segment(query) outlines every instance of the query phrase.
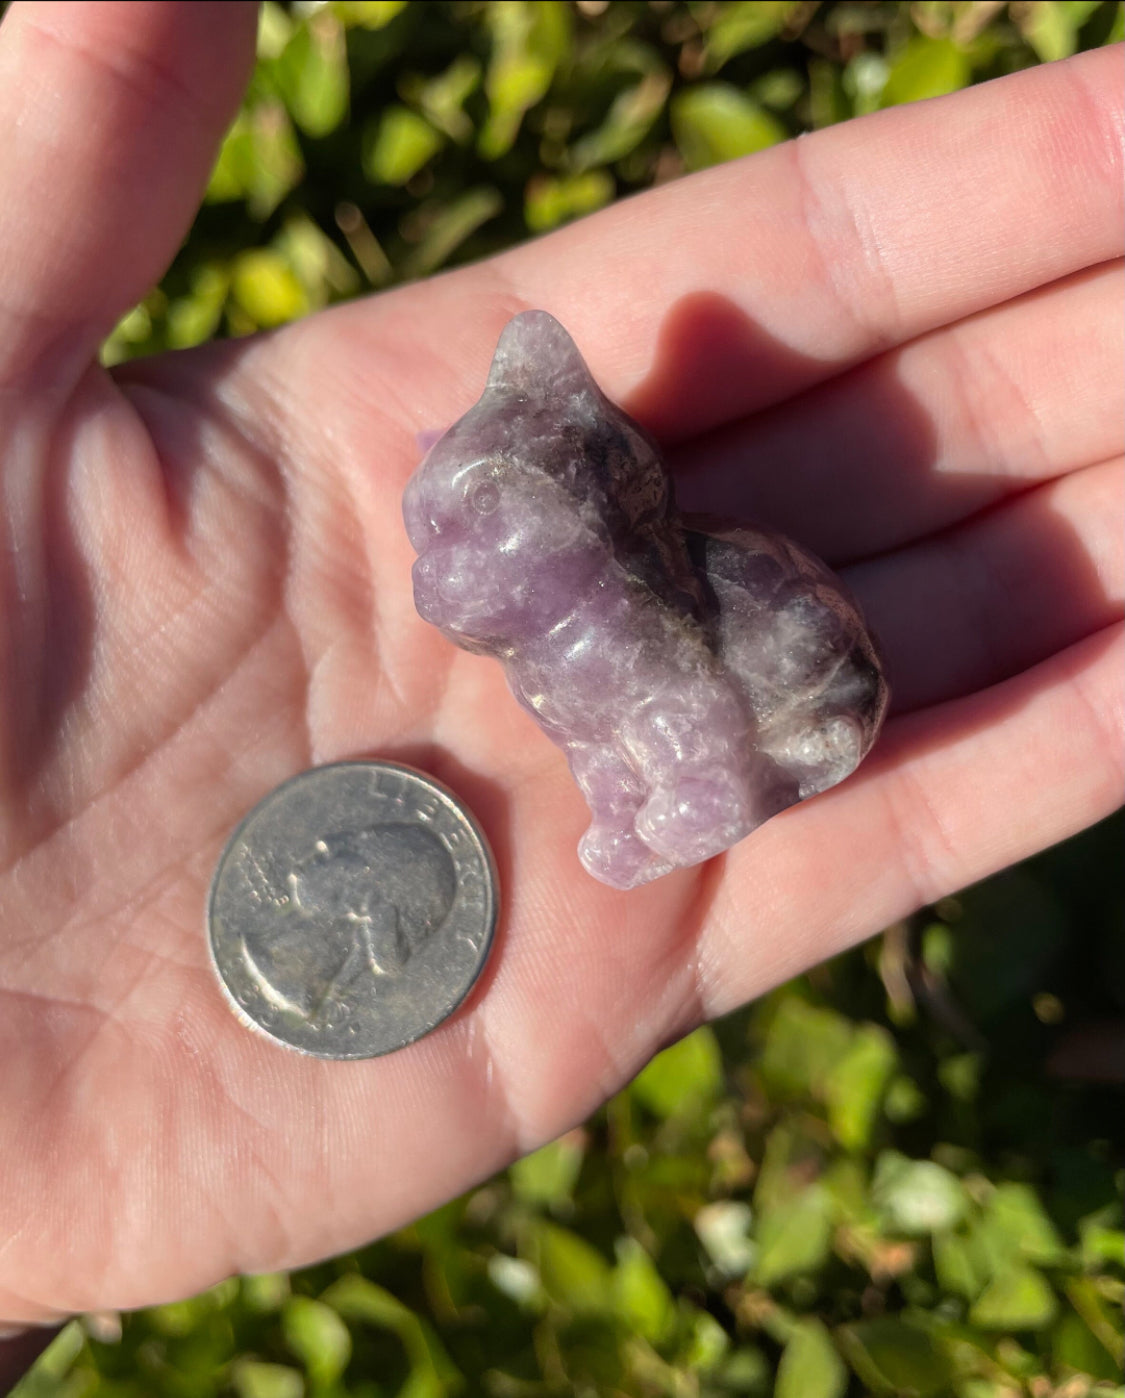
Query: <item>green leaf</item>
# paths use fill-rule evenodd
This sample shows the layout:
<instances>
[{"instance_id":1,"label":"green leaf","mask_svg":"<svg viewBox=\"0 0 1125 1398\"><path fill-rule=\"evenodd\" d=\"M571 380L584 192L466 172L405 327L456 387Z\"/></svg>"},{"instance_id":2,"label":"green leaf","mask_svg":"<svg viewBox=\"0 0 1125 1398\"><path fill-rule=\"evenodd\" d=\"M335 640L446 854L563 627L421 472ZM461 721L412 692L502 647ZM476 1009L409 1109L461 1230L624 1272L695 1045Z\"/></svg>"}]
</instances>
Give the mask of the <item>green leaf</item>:
<instances>
[{"instance_id":1,"label":"green leaf","mask_svg":"<svg viewBox=\"0 0 1125 1398\"><path fill-rule=\"evenodd\" d=\"M938 1068L938 1078L949 1094L956 1100L967 1103L975 1100L977 1096L984 1063L983 1055L972 1052L952 1056L941 1061Z\"/></svg>"},{"instance_id":2,"label":"green leaf","mask_svg":"<svg viewBox=\"0 0 1125 1398\"><path fill-rule=\"evenodd\" d=\"M706 71L714 73L734 55L766 43L780 33L788 17L795 7L794 0L736 0L722 7L716 20L706 32L704 50Z\"/></svg>"},{"instance_id":3,"label":"green leaf","mask_svg":"<svg viewBox=\"0 0 1125 1398\"><path fill-rule=\"evenodd\" d=\"M790 1201L778 1204L760 1216L756 1232L757 1254L753 1268L754 1279L761 1286L767 1288L793 1275L818 1270L827 1261L831 1236L830 1203L827 1193L821 1186L814 1183Z\"/></svg>"},{"instance_id":4,"label":"green leaf","mask_svg":"<svg viewBox=\"0 0 1125 1398\"><path fill-rule=\"evenodd\" d=\"M383 1288L356 1273L339 1278L319 1299L347 1321L368 1324L395 1334L402 1343L411 1366L411 1376L395 1398L445 1398L460 1391L465 1380L451 1361L440 1340L429 1324Z\"/></svg>"},{"instance_id":5,"label":"green leaf","mask_svg":"<svg viewBox=\"0 0 1125 1398\"><path fill-rule=\"evenodd\" d=\"M155 287L144 300L125 314L101 346L99 356L101 363L107 367L154 351L158 346L156 323L159 317L168 315L168 300L160 287Z\"/></svg>"},{"instance_id":6,"label":"green leaf","mask_svg":"<svg viewBox=\"0 0 1125 1398\"><path fill-rule=\"evenodd\" d=\"M282 1365L245 1359L240 1359L233 1368L231 1377L235 1393L241 1398L303 1398L306 1392L303 1376L296 1370Z\"/></svg>"},{"instance_id":7,"label":"green leaf","mask_svg":"<svg viewBox=\"0 0 1125 1398\"><path fill-rule=\"evenodd\" d=\"M889 65L883 55L864 49L852 58L840 74L837 68L839 83L846 102L850 97L853 115L864 115L872 112L878 108L889 74Z\"/></svg>"},{"instance_id":8,"label":"green leaf","mask_svg":"<svg viewBox=\"0 0 1125 1398\"><path fill-rule=\"evenodd\" d=\"M970 1323L985 1329L1004 1330L1035 1329L1049 1324L1057 1312L1057 1299L1051 1287L1039 1272L1029 1267L1016 1265L1004 1270L986 1287L970 1311Z\"/></svg>"},{"instance_id":9,"label":"green leaf","mask_svg":"<svg viewBox=\"0 0 1125 1398\"><path fill-rule=\"evenodd\" d=\"M597 1315L613 1305L613 1275L610 1265L598 1250L577 1234L550 1223L540 1221L534 1230L531 1255L547 1295L575 1315Z\"/></svg>"},{"instance_id":10,"label":"green leaf","mask_svg":"<svg viewBox=\"0 0 1125 1398\"><path fill-rule=\"evenodd\" d=\"M750 1267L757 1250L749 1235L753 1212L744 1202L733 1200L719 1200L698 1210L693 1221L694 1228L715 1267L725 1276L731 1278L744 1276Z\"/></svg>"},{"instance_id":11,"label":"green leaf","mask_svg":"<svg viewBox=\"0 0 1125 1398\"><path fill-rule=\"evenodd\" d=\"M489 115L477 144L483 158L492 160L506 153L515 142L525 113L547 93L556 69L570 48L570 17L566 6L558 0L492 0L486 11L494 45L484 84L489 103Z\"/></svg>"},{"instance_id":12,"label":"green leaf","mask_svg":"<svg viewBox=\"0 0 1125 1398\"><path fill-rule=\"evenodd\" d=\"M963 1218L967 1205L967 1197L961 1181L949 1171L932 1161L913 1161L893 1151L886 1151L879 1157L872 1186L872 1198L888 1230L913 1236L950 1229Z\"/></svg>"},{"instance_id":13,"label":"green leaf","mask_svg":"<svg viewBox=\"0 0 1125 1398\"><path fill-rule=\"evenodd\" d=\"M1065 1260L1067 1253L1053 1225L1029 1186L1008 1182L995 1187L983 1211L972 1225L968 1239L978 1274L997 1279L1025 1262L1057 1263Z\"/></svg>"},{"instance_id":14,"label":"green leaf","mask_svg":"<svg viewBox=\"0 0 1125 1398\"><path fill-rule=\"evenodd\" d=\"M392 105L384 111L378 125L369 132L363 152L363 170L372 183L399 186L406 184L443 147L444 138L425 118L405 107Z\"/></svg>"},{"instance_id":15,"label":"green leaf","mask_svg":"<svg viewBox=\"0 0 1125 1398\"><path fill-rule=\"evenodd\" d=\"M841 1327L836 1333L838 1341L849 1363L859 1378L876 1395L911 1395L915 1398L943 1398L951 1391L953 1374L949 1356L933 1336L919 1326L895 1317L884 1317Z\"/></svg>"},{"instance_id":16,"label":"green leaf","mask_svg":"<svg viewBox=\"0 0 1125 1398\"><path fill-rule=\"evenodd\" d=\"M167 315L167 335L169 347L176 349L191 347L210 339L219 327L230 286L230 276L228 270L215 264L203 264L193 273L191 293L171 303Z\"/></svg>"},{"instance_id":17,"label":"green leaf","mask_svg":"<svg viewBox=\"0 0 1125 1398\"><path fill-rule=\"evenodd\" d=\"M827 1104L829 1123L838 1140L846 1149L857 1150L868 1145L881 1101L898 1061L897 1051L890 1035L878 1026L866 1023L856 1030L849 1046L840 1059L829 1070L824 1082L824 1093Z\"/></svg>"},{"instance_id":18,"label":"green leaf","mask_svg":"<svg viewBox=\"0 0 1125 1398\"><path fill-rule=\"evenodd\" d=\"M1068 57L1076 52L1078 45L1078 31L1098 6L1101 0L1038 0L1033 4L1020 7L1015 11L1020 30L1041 61L1048 62Z\"/></svg>"},{"instance_id":19,"label":"green leaf","mask_svg":"<svg viewBox=\"0 0 1125 1398\"><path fill-rule=\"evenodd\" d=\"M852 1045L856 1029L852 1022L834 1011L815 1007L791 995L781 1000L769 1025L765 1042L758 1061L759 1072L770 1091L783 1097L823 1096L828 1079Z\"/></svg>"},{"instance_id":20,"label":"green leaf","mask_svg":"<svg viewBox=\"0 0 1125 1398\"><path fill-rule=\"evenodd\" d=\"M287 262L276 252L267 248L259 248L240 254L232 266L231 286L234 299L257 327L270 328L293 320L309 311L309 301L306 291Z\"/></svg>"},{"instance_id":21,"label":"green leaf","mask_svg":"<svg viewBox=\"0 0 1125 1398\"><path fill-rule=\"evenodd\" d=\"M304 174L304 165L289 116L281 102L271 99L238 116L224 139L206 191L206 202L217 203L245 199L253 217L263 221L300 182Z\"/></svg>"},{"instance_id":22,"label":"green leaf","mask_svg":"<svg viewBox=\"0 0 1125 1398\"><path fill-rule=\"evenodd\" d=\"M616 1242L617 1261L612 1282L614 1309L626 1326L653 1344L660 1344L669 1338L676 1326L676 1312L672 1296L649 1255L636 1239L624 1237Z\"/></svg>"},{"instance_id":23,"label":"green leaf","mask_svg":"<svg viewBox=\"0 0 1125 1398\"><path fill-rule=\"evenodd\" d=\"M873 1229L875 1219L869 1196L869 1181L867 1165L862 1159L853 1155L837 1157L820 1177L820 1183L829 1195L832 1215L836 1221Z\"/></svg>"},{"instance_id":24,"label":"green leaf","mask_svg":"<svg viewBox=\"0 0 1125 1398\"><path fill-rule=\"evenodd\" d=\"M119 320L113 332L127 342L134 343L142 342L150 336L152 331L152 317L143 303L134 307Z\"/></svg>"},{"instance_id":25,"label":"green leaf","mask_svg":"<svg viewBox=\"0 0 1125 1398\"><path fill-rule=\"evenodd\" d=\"M634 1097L658 1117L704 1113L721 1091L723 1082L722 1059L717 1040L711 1030L705 1025L657 1055L632 1082L631 1091Z\"/></svg>"},{"instance_id":26,"label":"green leaf","mask_svg":"<svg viewBox=\"0 0 1125 1398\"><path fill-rule=\"evenodd\" d=\"M1119 1264L1125 1253L1125 1232L1119 1229L1090 1228L1083 1236L1082 1242L1084 1263L1088 1266L1096 1267L1099 1262L1111 1262Z\"/></svg>"},{"instance_id":27,"label":"green leaf","mask_svg":"<svg viewBox=\"0 0 1125 1398\"><path fill-rule=\"evenodd\" d=\"M796 1326L782 1354L778 1369L774 1398L842 1398L848 1384L847 1369L826 1329L818 1320L808 1320Z\"/></svg>"},{"instance_id":28,"label":"green leaf","mask_svg":"<svg viewBox=\"0 0 1125 1398\"><path fill-rule=\"evenodd\" d=\"M1083 1266L1090 1271L1096 1271L1102 1262L1120 1263L1125 1257L1125 1235L1120 1226L1122 1211L1120 1205L1115 1202L1079 1219L1078 1228Z\"/></svg>"},{"instance_id":29,"label":"green leaf","mask_svg":"<svg viewBox=\"0 0 1125 1398\"><path fill-rule=\"evenodd\" d=\"M881 105L885 107L950 93L967 85L972 77L967 54L951 40L919 36L909 41L893 62L881 94Z\"/></svg>"},{"instance_id":30,"label":"green leaf","mask_svg":"<svg viewBox=\"0 0 1125 1398\"><path fill-rule=\"evenodd\" d=\"M912 1121L923 1115L927 1108L927 1098L914 1080L905 1074L901 1074L894 1077L888 1085L883 1104L883 1110L889 1121L900 1124Z\"/></svg>"},{"instance_id":31,"label":"green leaf","mask_svg":"<svg viewBox=\"0 0 1125 1398\"><path fill-rule=\"evenodd\" d=\"M79 1378L77 1387L72 1372L85 1347L86 1335L82 1320L75 1319L66 1324L42 1352L24 1377L16 1382L7 1398L71 1398L72 1393L80 1398L84 1390L89 1392L89 1386Z\"/></svg>"},{"instance_id":32,"label":"green leaf","mask_svg":"<svg viewBox=\"0 0 1125 1398\"><path fill-rule=\"evenodd\" d=\"M582 174L557 178L543 175L528 182L525 198L525 218L531 232L543 232L576 217L592 212L610 202L615 192L615 183L612 176L605 170L592 170Z\"/></svg>"},{"instance_id":33,"label":"green leaf","mask_svg":"<svg viewBox=\"0 0 1125 1398\"><path fill-rule=\"evenodd\" d=\"M1121 1329L1120 1290L1116 1297L1116 1304L1107 1304L1107 1299L1100 1293L1097 1281L1090 1277L1071 1277L1066 1280L1064 1287L1068 1299L1091 1331L1113 1358L1119 1369L1125 1368L1125 1336Z\"/></svg>"},{"instance_id":34,"label":"green leaf","mask_svg":"<svg viewBox=\"0 0 1125 1398\"><path fill-rule=\"evenodd\" d=\"M242 1303L251 1313L266 1314L280 1310L291 1293L289 1274L282 1272L242 1276L240 1283L240 1291Z\"/></svg>"},{"instance_id":35,"label":"green leaf","mask_svg":"<svg viewBox=\"0 0 1125 1398\"><path fill-rule=\"evenodd\" d=\"M649 132L663 110L671 85L671 77L664 69L646 74L637 84L627 88L615 98L605 119L599 127L576 141L570 152L570 164L578 172L619 160L635 149Z\"/></svg>"},{"instance_id":36,"label":"green leaf","mask_svg":"<svg viewBox=\"0 0 1125 1398\"><path fill-rule=\"evenodd\" d=\"M383 1288L352 1271L334 1282L319 1298L322 1303L329 1306L346 1320L369 1323L401 1335L418 1319L409 1309Z\"/></svg>"},{"instance_id":37,"label":"green leaf","mask_svg":"<svg viewBox=\"0 0 1125 1398\"><path fill-rule=\"evenodd\" d=\"M515 1162L508 1170L514 1196L529 1204L546 1205L559 1205L570 1201L582 1165L584 1150L581 1134L574 1132L547 1144L531 1154Z\"/></svg>"},{"instance_id":38,"label":"green leaf","mask_svg":"<svg viewBox=\"0 0 1125 1398\"><path fill-rule=\"evenodd\" d=\"M170 1337L188 1336L205 1324L209 1317L231 1299L226 1293L224 1284L224 1290L214 1287L190 1298L153 1307L147 1313L148 1322L157 1333ZM235 1282L235 1292L239 1283Z\"/></svg>"},{"instance_id":39,"label":"green leaf","mask_svg":"<svg viewBox=\"0 0 1125 1398\"><path fill-rule=\"evenodd\" d=\"M805 1123L794 1114L784 1114L768 1134L754 1187L753 1207L759 1218L779 1204L792 1201L806 1188L809 1180L819 1178L825 1166L825 1153L822 1145L806 1128Z\"/></svg>"},{"instance_id":40,"label":"green leaf","mask_svg":"<svg viewBox=\"0 0 1125 1398\"><path fill-rule=\"evenodd\" d=\"M463 144L471 139L473 132L472 121L463 109L464 104L480 84L482 70L479 61L470 54L459 54L445 71L426 81L419 83L404 79L403 90L421 109L426 118L439 130L456 142Z\"/></svg>"},{"instance_id":41,"label":"green leaf","mask_svg":"<svg viewBox=\"0 0 1125 1398\"><path fill-rule=\"evenodd\" d=\"M989 1379L967 1378L956 1389L957 1398L1019 1398L1020 1390L1013 1388L1011 1384L1005 1381L995 1382Z\"/></svg>"},{"instance_id":42,"label":"green leaf","mask_svg":"<svg viewBox=\"0 0 1125 1398\"><path fill-rule=\"evenodd\" d=\"M357 25L372 30L382 29L407 7L409 0L332 0L331 9L347 25Z\"/></svg>"},{"instance_id":43,"label":"green leaf","mask_svg":"<svg viewBox=\"0 0 1125 1398\"><path fill-rule=\"evenodd\" d=\"M490 1281L503 1294L520 1306L534 1313L542 1310L545 1296L538 1272L528 1261L502 1253L495 1253L488 1259L487 1270Z\"/></svg>"},{"instance_id":44,"label":"green leaf","mask_svg":"<svg viewBox=\"0 0 1125 1398\"><path fill-rule=\"evenodd\" d=\"M686 1343L678 1355L678 1364L696 1373L708 1373L718 1365L729 1350L730 1339L725 1330L709 1312L695 1307L685 1307L688 1324Z\"/></svg>"},{"instance_id":45,"label":"green leaf","mask_svg":"<svg viewBox=\"0 0 1125 1398\"><path fill-rule=\"evenodd\" d=\"M775 111L787 111L795 104L805 91L805 84L800 74L789 68L779 68L763 74L752 83L749 90L751 96L754 100Z\"/></svg>"},{"instance_id":46,"label":"green leaf","mask_svg":"<svg viewBox=\"0 0 1125 1398\"><path fill-rule=\"evenodd\" d=\"M853 114L850 98L844 87L842 74L838 65L814 57L809 64L809 102L813 128L820 129L847 119Z\"/></svg>"},{"instance_id":47,"label":"green leaf","mask_svg":"<svg viewBox=\"0 0 1125 1398\"><path fill-rule=\"evenodd\" d=\"M315 222L304 213L296 211L287 217L273 244L295 272L315 305L324 305L331 293L346 294L355 292L359 286L359 276L334 242L323 233Z\"/></svg>"},{"instance_id":48,"label":"green leaf","mask_svg":"<svg viewBox=\"0 0 1125 1398\"><path fill-rule=\"evenodd\" d=\"M349 75L343 28L337 17L326 9L310 16L296 31L274 63L272 70L277 88L297 126L309 136L320 139L335 130L347 116L349 101Z\"/></svg>"},{"instance_id":49,"label":"green leaf","mask_svg":"<svg viewBox=\"0 0 1125 1398\"><path fill-rule=\"evenodd\" d=\"M424 232L418 244L402 263L401 272L407 277L425 276L443 266L462 243L481 226L501 212L505 202L499 190L487 186L470 189L426 218Z\"/></svg>"},{"instance_id":50,"label":"green leaf","mask_svg":"<svg viewBox=\"0 0 1125 1398\"><path fill-rule=\"evenodd\" d=\"M1030 1261L1049 1264L1065 1260L1066 1250L1054 1226L1033 1189L1022 1183L1005 1183L997 1186L987 1204L985 1219L988 1239L994 1250L999 1251L998 1243L1002 1238L1004 1252L1020 1256Z\"/></svg>"},{"instance_id":51,"label":"green leaf","mask_svg":"<svg viewBox=\"0 0 1125 1398\"><path fill-rule=\"evenodd\" d=\"M671 100L670 117L675 142L689 170L697 170L764 149L785 139L788 133L779 120L735 87L719 83L708 83L682 90Z\"/></svg>"},{"instance_id":52,"label":"green leaf","mask_svg":"<svg viewBox=\"0 0 1125 1398\"><path fill-rule=\"evenodd\" d=\"M336 1310L325 1304L303 1295L294 1295L286 1302L282 1312L282 1332L289 1349L302 1361L314 1390L328 1388L341 1376L351 1356L351 1338L347 1327Z\"/></svg>"},{"instance_id":53,"label":"green leaf","mask_svg":"<svg viewBox=\"0 0 1125 1398\"><path fill-rule=\"evenodd\" d=\"M762 1350L751 1346L742 1346L728 1355L717 1368L713 1381L718 1391L724 1394L733 1393L747 1394L754 1398L770 1398L774 1394L772 1365Z\"/></svg>"},{"instance_id":54,"label":"green leaf","mask_svg":"<svg viewBox=\"0 0 1125 1398\"><path fill-rule=\"evenodd\" d=\"M1052 1333L1051 1344L1052 1356L1056 1365L1066 1370L1071 1370L1094 1379L1114 1380L1120 1376L1121 1368L1116 1359L1094 1335L1078 1314L1068 1310L1060 1319Z\"/></svg>"},{"instance_id":55,"label":"green leaf","mask_svg":"<svg viewBox=\"0 0 1125 1398\"><path fill-rule=\"evenodd\" d=\"M284 8L273 0L265 0L259 9L256 43L256 53L260 64L275 59L283 50L294 32L295 24Z\"/></svg>"},{"instance_id":56,"label":"green leaf","mask_svg":"<svg viewBox=\"0 0 1125 1398\"><path fill-rule=\"evenodd\" d=\"M976 1298L988 1280L987 1266L982 1266L978 1251L969 1239L958 1233L940 1232L933 1238L933 1255L936 1274L939 1284L945 1292L958 1295L971 1302Z\"/></svg>"}]
</instances>

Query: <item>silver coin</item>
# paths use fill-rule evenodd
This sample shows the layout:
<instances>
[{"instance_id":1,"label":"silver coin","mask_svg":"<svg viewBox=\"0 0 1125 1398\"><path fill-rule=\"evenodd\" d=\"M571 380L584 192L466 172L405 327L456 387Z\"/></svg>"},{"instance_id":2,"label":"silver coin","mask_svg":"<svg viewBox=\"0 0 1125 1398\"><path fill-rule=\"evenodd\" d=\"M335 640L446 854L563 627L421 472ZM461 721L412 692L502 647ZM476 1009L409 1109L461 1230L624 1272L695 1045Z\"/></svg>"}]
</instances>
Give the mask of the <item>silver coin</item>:
<instances>
[{"instance_id":1,"label":"silver coin","mask_svg":"<svg viewBox=\"0 0 1125 1398\"><path fill-rule=\"evenodd\" d=\"M446 787L413 768L388 762L346 762L310 769L278 787L254 808L229 838L214 876L208 906L209 941L217 974L241 1020L285 1045L323 1058L354 1059L383 1055L415 1041L445 1020L465 998L487 960L498 913L498 880L489 847L473 816Z\"/></svg>"}]
</instances>

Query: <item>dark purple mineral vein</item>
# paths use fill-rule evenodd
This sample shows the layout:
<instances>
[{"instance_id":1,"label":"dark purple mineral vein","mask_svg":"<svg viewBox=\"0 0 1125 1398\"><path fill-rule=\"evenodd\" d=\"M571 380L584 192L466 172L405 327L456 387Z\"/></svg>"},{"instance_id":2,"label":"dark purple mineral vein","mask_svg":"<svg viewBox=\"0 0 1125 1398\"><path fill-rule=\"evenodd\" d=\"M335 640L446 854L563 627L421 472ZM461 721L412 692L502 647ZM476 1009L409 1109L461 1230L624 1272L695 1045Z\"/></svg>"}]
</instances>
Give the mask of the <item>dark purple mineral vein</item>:
<instances>
[{"instance_id":1,"label":"dark purple mineral vein","mask_svg":"<svg viewBox=\"0 0 1125 1398\"><path fill-rule=\"evenodd\" d=\"M418 555L412 574L417 611L458 645L500 659L514 695L565 753L593 816L578 848L582 864L596 879L627 889L724 851L784 808L837 784L854 770L875 740L888 700L876 647L842 583L808 552L777 534L710 523L687 529L674 505L670 481L652 440L598 389L568 333L544 311L516 315L503 331L482 397L429 451L404 492L405 526Z\"/></svg>"}]
</instances>

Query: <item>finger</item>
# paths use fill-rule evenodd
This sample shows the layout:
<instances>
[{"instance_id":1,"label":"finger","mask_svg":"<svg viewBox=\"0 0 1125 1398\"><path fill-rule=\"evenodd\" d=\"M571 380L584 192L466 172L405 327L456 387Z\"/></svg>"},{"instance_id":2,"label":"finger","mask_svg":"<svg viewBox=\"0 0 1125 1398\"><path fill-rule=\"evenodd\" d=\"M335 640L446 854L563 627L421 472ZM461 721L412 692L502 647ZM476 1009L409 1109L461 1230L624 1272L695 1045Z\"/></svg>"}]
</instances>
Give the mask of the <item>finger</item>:
<instances>
[{"instance_id":1,"label":"finger","mask_svg":"<svg viewBox=\"0 0 1125 1398\"><path fill-rule=\"evenodd\" d=\"M371 460L373 405L382 405L380 466L396 481L415 465L414 433L447 426L478 397L500 329L513 314L532 305L552 311L571 331L603 389L668 440L687 438L799 393L880 351L1122 254L1119 49L1090 52L952 95L863 118L648 192L484 264L321 314L277 338L242 349L240 382L308 380L308 394L329 391L345 417L336 427L365 463ZM310 451L322 446L314 427L307 425Z\"/></svg>"},{"instance_id":2,"label":"finger","mask_svg":"<svg viewBox=\"0 0 1125 1398\"><path fill-rule=\"evenodd\" d=\"M1120 527L1125 494L1123 463L1120 459L1058 479L931 540L843 570L885 652L895 711L908 712L995 685L1120 619L1125 595L1125 544Z\"/></svg>"},{"instance_id":3,"label":"finger","mask_svg":"<svg viewBox=\"0 0 1125 1398\"><path fill-rule=\"evenodd\" d=\"M1041 480L1115 456L1121 450L1125 397L1125 322L1121 314L1125 268L1116 260L914 340L740 424L719 430L672 457L683 507L751 519L792 534L834 563L889 549L955 522Z\"/></svg>"},{"instance_id":4,"label":"finger","mask_svg":"<svg viewBox=\"0 0 1125 1398\"><path fill-rule=\"evenodd\" d=\"M717 1016L915 910L1087 827L1120 806L1125 773L1123 694L1120 683L1124 630L1117 624L1005 683L940 708L893 720L865 769L845 784L776 818L728 855L727 873L699 945L698 980L704 1013ZM792 919L794 890L815 881L819 894L802 919Z\"/></svg>"},{"instance_id":5,"label":"finger","mask_svg":"<svg viewBox=\"0 0 1125 1398\"><path fill-rule=\"evenodd\" d=\"M197 206L221 134L233 114L253 59L256 5L244 3L165 3L161 0L82 3L20 3L12 6L0 28L0 346L0 381L26 376L44 361L73 375L87 361L120 314L146 293L175 253Z\"/></svg>"},{"instance_id":6,"label":"finger","mask_svg":"<svg viewBox=\"0 0 1125 1398\"><path fill-rule=\"evenodd\" d=\"M903 106L828 129L630 200L503 258L496 269L520 299L554 312L596 356L595 370L662 438L681 438L775 402L874 353L1123 252L1121 47L1116 47L1053 63L944 98Z\"/></svg>"}]
</instances>

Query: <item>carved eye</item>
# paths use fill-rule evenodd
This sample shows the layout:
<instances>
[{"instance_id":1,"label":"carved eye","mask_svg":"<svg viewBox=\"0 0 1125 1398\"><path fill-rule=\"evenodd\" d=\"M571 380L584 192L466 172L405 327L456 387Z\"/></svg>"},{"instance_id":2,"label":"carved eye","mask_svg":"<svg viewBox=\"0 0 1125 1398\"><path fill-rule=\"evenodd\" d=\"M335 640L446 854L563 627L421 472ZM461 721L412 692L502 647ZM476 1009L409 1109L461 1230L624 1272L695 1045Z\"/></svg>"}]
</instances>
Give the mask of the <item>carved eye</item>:
<instances>
[{"instance_id":1,"label":"carved eye","mask_svg":"<svg viewBox=\"0 0 1125 1398\"><path fill-rule=\"evenodd\" d=\"M483 515L491 514L498 508L500 501L500 490L494 481L485 481L473 488L469 496L469 503L476 512Z\"/></svg>"}]
</instances>

